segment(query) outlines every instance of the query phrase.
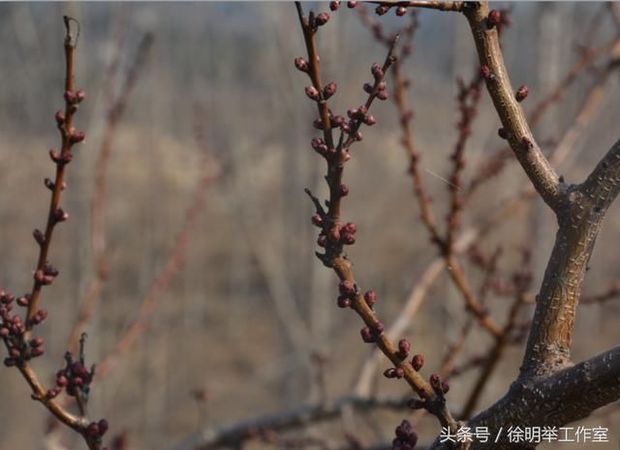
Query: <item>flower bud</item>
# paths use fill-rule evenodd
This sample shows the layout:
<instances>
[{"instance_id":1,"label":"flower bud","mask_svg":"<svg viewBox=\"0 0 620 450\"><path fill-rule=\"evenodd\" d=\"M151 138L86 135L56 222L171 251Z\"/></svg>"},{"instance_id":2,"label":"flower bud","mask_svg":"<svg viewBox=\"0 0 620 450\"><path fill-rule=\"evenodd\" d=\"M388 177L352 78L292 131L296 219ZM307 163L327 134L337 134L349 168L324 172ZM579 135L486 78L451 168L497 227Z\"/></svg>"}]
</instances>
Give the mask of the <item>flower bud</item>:
<instances>
[{"instance_id":1,"label":"flower bud","mask_svg":"<svg viewBox=\"0 0 620 450\"><path fill-rule=\"evenodd\" d=\"M414 355L411 361L412 367L413 365L414 370L419 371L423 367L424 363L424 359L423 355L419 354L415 354L417 355Z\"/></svg>"},{"instance_id":2,"label":"flower bud","mask_svg":"<svg viewBox=\"0 0 620 450\"><path fill-rule=\"evenodd\" d=\"M57 208L54 212L53 215L54 213L53 219L54 217L55 222L63 222L67 220L68 220L69 216L70 215L61 208Z\"/></svg>"},{"instance_id":3,"label":"flower bud","mask_svg":"<svg viewBox=\"0 0 620 450\"><path fill-rule=\"evenodd\" d=\"M335 82L329 82L323 89L323 98L326 100L330 98L330 97L334 95L337 89L337 86Z\"/></svg>"},{"instance_id":4,"label":"flower bud","mask_svg":"<svg viewBox=\"0 0 620 450\"><path fill-rule=\"evenodd\" d=\"M79 103L83 101L86 97L86 94L84 90L82 88L75 93L77 103Z\"/></svg>"},{"instance_id":5,"label":"flower bud","mask_svg":"<svg viewBox=\"0 0 620 450\"><path fill-rule=\"evenodd\" d=\"M45 241L45 237L42 231L38 229L34 229L36 230L33 230L33 237L35 240L39 245L43 245Z\"/></svg>"},{"instance_id":6,"label":"flower bud","mask_svg":"<svg viewBox=\"0 0 620 450\"><path fill-rule=\"evenodd\" d=\"M407 11L407 8L403 6L401 6L396 8L396 12L395 12L397 16L401 17L405 15Z\"/></svg>"},{"instance_id":7,"label":"flower bud","mask_svg":"<svg viewBox=\"0 0 620 450\"><path fill-rule=\"evenodd\" d=\"M330 1L329 6L331 11L336 11L338 10L340 5L340 1Z\"/></svg>"},{"instance_id":8,"label":"flower bud","mask_svg":"<svg viewBox=\"0 0 620 450\"><path fill-rule=\"evenodd\" d=\"M63 125L65 121L65 116L64 112L59 110L59 111L56 112L54 117L59 127Z\"/></svg>"},{"instance_id":9,"label":"flower bud","mask_svg":"<svg viewBox=\"0 0 620 450\"><path fill-rule=\"evenodd\" d=\"M344 197L348 195L349 191L349 188L344 184L342 184L339 186L338 193L341 197Z\"/></svg>"},{"instance_id":10,"label":"flower bud","mask_svg":"<svg viewBox=\"0 0 620 450\"><path fill-rule=\"evenodd\" d=\"M323 220L319 214L316 214L312 216L312 224L318 227L321 227L323 223Z\"/></svg>"},{"instance_id":11,"label":"flower bud","mask_svg":"<svg viewBox=\"0 0 620 450\"><path fill-rule=\"evenodd\" d=\"M487 19L487 28L491 29L491 28L495 27L501 23L501 15L500 11L494 9L489 12Z\"/></svg>"},{"instance_id":12,"label":"flower bud","mask_svg":"<svg viewBox=\"0 0 620 450\"><path fill-rule=\"evenodd\" d=\"M340 295L337 299L337 305L341 308L346 308L351 306L352 302L350 298L344 295Z\"/></svg>"},{"instance_id":13,"label":"flower bud","mask_svg":"<svg viewBox=\"0 0 620 450\"><path fill-rule=\"evenodd\" d=\"M480 69L480 73L484 80L491 78L491 72L490 68L486 65L482 65Z\"/></svg>"},{"instance_id":14,"label":"flower bud","mask_svg":"<svg viewBox=\"0 0 620 450\"><path fill-rule=\"evenodd\" d=\"M365 343L372 343L376 342L376 338L375 334L371 331L369 327L366 326L361 329L360 332L362 338Z\"/></svg>"},{"instance_id":15,"label":"flower bud","mask_svg":"<svg viewBox=\"0 0 620 450\"><path fill-rule=\"evenodd\" d=\"M309 64L308 63L305 59L301 57L297 57L294 61L295 67L299 70L303 72L308 72L309 68Z\"/></svg>"},{"instance_id":16,"label":"flower bud","mask_svg":"<svg viewBox=\"0 0 620 450\"><path fill-rule=\"evenodd\" d=\"M354 282L350 280L344 280L339 283L339 292L343 295L350 297L354 296L356 293L356 287Z\"/></svg>"},{"instance_id":17,"label":"flower bud","mask_svg":"<svg viewBox=\"0 0 620 450\"><path fill-rule=\"evenodd\" d=\"M82 131L72 131L70 135L70 140L72 144L83 142L85 139L85 133Z\"/></svg>"},{"instance_id":18,"label":"flower bud","mask_svg":"<svg viewBox=\"0 0 620 450\"><path fill-rule=\"evenodd\" d=\"M517 102L521 102L528 96L529 90L527 86L523 85L518 88L518 89L515 94L515 98Z\"/></svg>"},{"instance_id":19,"label":"flower bud","mask_svg":"<svg viewBox=\"0 0 620 450\"><path fill-rule=\"evenodd\" d=\"M64 97L65 101L69 104L74 104L77 102L77 98L76 94L72 91L68 91L70 90L66 91L65 90Z\"/></svg>"},{"instance_id":20,"label":"flower bud","mask_svg":"<svg viewBox=\"0 0 620 450\"><path fill-rule=\"evenodd\" d=\"M371 72L375 79L378 80L383 79L384 75L384 73L381 67L378 63L373 63L371 67Z\"/></svg>"},{"instance_id":21,"label":"flower bud","mask_svg":"<svg viewBox=\"0 0 620 450\"><path fill-rule=\"evenodd\" d=\"M315 21L316 26L322 26L326 24L329 20L330 19L330 15L326 12L321 12L316 16Z\"/></svg>"},{"instance_id":22,"label":"flower bud","mask_svg":"<svg viewBox=\"0 0 620 450\"><path fill-rule=\"evenodd\" d=\"M398 341L399 357L402 359L406 359L408 356L411 349L411 346L408 340L404 339L402 339Z\"/></svg>"},{"instance_id":23,"label":"flower bud","mask_svg":"<svg viewBox=\"0 0 620 450\"><path fill-rule=\"evenodd\" d=\"M374 304L375 304L377 299L377 295L375 291L373 290L368 290L370 291L366 291L364 295L364 299L368 306L372 308Z\"/></svg>"},{"instance_id":24,"label":"flower bud","mask_svg":"<svg viewBox=\"0 0 620 450\"><path fill-rule=\"evenodd\" d=\"M358 3L357 1L351 0L347 2L347 7L352 9L356 7Z\"/></svg>"},{"instance_id":25,"label":"flower bud","mask_svg":"<svg viewBox=\"0 0 620 450\"><path fill-rule=\"evenodd\" d=\"M99 432L102 437L107 431L109 427L108 423L106 419L101 419L98 423Z\"/></svg>"},{"instance_id":26,"label":"flower bud","mask_svg":"<svg viewBox=\"0 0 620 450\"><path fill-rule=\"evenodd\" d=\"M377 92L376 97L380 100L385 101L383 100L387 100L388 96L388 94L386 90L381 90Z\"/></svg>"},{"instance_id":27,"label":"flower bud","mask_svg":"<svg viewBox=\"0 0 620 450\"><path fill-rule=\"evenodd\" d=\"M313 86L309 86L305 87L305 93L309 99L316 101L320 100L319 99L319 91Z\"/></svg>"},{"instance_id":28,"label":"flower bud","mask_svg":"<svg viewBox=\"0 0 620 450\"><path fill-rule=\"evenodd\" d=\"M499 128L498 130L498 134L500 138L507 140L510 138L510 132L504 128Z\"/></svg>"},{"instance_id":29,"label":"flower bud","mask_svg":"<svg viewBox=\"0 0 620 450\"><path fill-rule=\"evenodd\" d=\"M384 5L380 5L376 7L375 11L377 15L381 16L386 14L389 10L389 6Z\"/></svg>"}]
</instances>

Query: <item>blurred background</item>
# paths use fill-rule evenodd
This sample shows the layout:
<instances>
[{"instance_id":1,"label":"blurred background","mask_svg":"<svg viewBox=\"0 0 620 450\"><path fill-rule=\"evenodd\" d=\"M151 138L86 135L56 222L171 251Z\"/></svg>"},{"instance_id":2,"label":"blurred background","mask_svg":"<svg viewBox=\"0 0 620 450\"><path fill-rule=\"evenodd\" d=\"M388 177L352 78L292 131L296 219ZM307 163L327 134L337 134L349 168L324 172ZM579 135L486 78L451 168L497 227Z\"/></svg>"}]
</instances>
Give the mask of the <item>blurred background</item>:
<instances>
[{"instance_id":1,"label":"blurred background","mask_svg":"<svg viewBox=\"0 0 620 450\"><path fill-rule=\"evenodd\" d=\"M59 143L53 115L62 105L64 13L77 18L82 25L76 56L76 84L88 92L75 123L88 134L71 164L62 204L72 218L56 230L50 258L62 273L54 285L44 290L42 300L51 315L39 331L46 340L46 355L33 362L44 381L62 367L68 337L98 273L92 230L97 167L101 153L107 145L106 194L103 215L106 277L87 325L87 359L94 363L107 357L136 320L142 317L136 336L94 384L89 408L92 418L108 418L111 436L125 432L131 449L172 449L192 433L354 393L369 349L359 338L360 319L335 307L336 279L314 256L316 231L309 222L314 209L303 192L305 186L324 196L324 163L309 147L315 110L303 93L308 80L292 63L306 51L292 3L40 3L0 4L0 226L0 287L21 295L30 289L37 249L30 232L44 226L49 196L41 181L54 173L46 151ZM358 224L357 243L348 250L362 287L378 291L378 312L388 326L400 316L407 297L437 253L419 220L394 104L387 100L372 107L378 122L355 147L345 177L351 191L344 203L344 217ZM470 80L478 69L466 21L457 14L420 11L413 53L402 68L412 82L408 94L415 115L412 124L424 179L440 221L447 210L448 159L457 138L456 77ZM513 23L503 37L505 56L514 87L527 83L531 92L523 107L527 110L556 87L582 55L583 46L601 47L619 32L605 4L587 3L509 3ZM577 132L569 155L558 168L568 182L580 182L617 138L620 108L617 72L611 73L584 130L574 118L609 57L603 56L584 70L534 130L539 141L550 152L569 129ZM340 8L318 36L324 80L339 83L332 105L340 114L362 102L371 63L384 61L385 49L362 23L357 11ZM17 370L0 369L0 449L79 449L85 444L65 430L47 435L48 413L33 401ZM536 199L491 230L481 247L487 254L502 245L501 272L509 275L520 267L522 246L532 249L532 290L537 292L556 228L549 211ZM436 370L447 347L457 339L465 319L463 302L445 273L440 273L405 333L417 353L425 353L427 375ZM352 430L365 446L390 441L394 427L409 411L344 412L341 418L293 432L296 436L325 437L333 448L341 448ZM574 338L574 360L579 361L618 344L618 303L611 301L580 308ZM590 265L583 295L597 295L619 280L616 245L620 222L617 204L610 209ZM529 182L513 162L476 193L463 214L463 229L478 224ZM503 145L496 133L499 122L485 91L466 151L465 183ZM513 346L486 386L478 410L502 396L518 371L523 346ZM581 424L608 426L610 444L590 444L599 449L615 448L620 435L620 418L612 406ZM459 409L476 379L476 369L452 380L449 401ZM489 337L476 330L467 340L456 364L488 350ZM372 385L371 394L407 396L407 385L380 377ZM436 422L426 417L417 425L424 443L437 434ZM390 13L378 19L389 33L408 21ZM487 305L503 320L508 299L491 295ZM477 287L483 275L463 256L467 273ZM123 114L111 128L109 110L120 103ZM388 365L382 358L373 372L380 375ZM186 213L199 200L193 217L188 228ZM176 238L185 229L186 251ZM270 446L259 438L247 446ZM326 10L326 2L305 7Z\"/></svg>"}]
</instances>

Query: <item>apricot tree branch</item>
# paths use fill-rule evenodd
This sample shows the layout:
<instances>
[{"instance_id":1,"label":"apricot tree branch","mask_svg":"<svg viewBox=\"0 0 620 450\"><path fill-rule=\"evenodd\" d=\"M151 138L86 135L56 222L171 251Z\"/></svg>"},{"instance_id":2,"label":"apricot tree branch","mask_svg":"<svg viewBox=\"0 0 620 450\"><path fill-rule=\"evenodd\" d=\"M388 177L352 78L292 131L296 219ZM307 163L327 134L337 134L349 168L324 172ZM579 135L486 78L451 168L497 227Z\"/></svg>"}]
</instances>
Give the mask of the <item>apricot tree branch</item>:
<instances>
[{"instance_id":1,"label":"apricot tree branch","mask_svg":"<svg viewBox=\"0 0 620 450\"><path fill-rule=\"evenodd\" d=\"M481 65L481 73L485 79L487 88L499 116L504 130L503 134L508 141L514 153L537 191L543 199L553 210L557 210L561 201L560 183L557 175L534 138L522 108L519 103L523 96L514 93L504 62L499 40L499 34L497 28L488 20L489 12L488 3L470 3L463 11L469 22Z\"/></svg>"}]
</instances>

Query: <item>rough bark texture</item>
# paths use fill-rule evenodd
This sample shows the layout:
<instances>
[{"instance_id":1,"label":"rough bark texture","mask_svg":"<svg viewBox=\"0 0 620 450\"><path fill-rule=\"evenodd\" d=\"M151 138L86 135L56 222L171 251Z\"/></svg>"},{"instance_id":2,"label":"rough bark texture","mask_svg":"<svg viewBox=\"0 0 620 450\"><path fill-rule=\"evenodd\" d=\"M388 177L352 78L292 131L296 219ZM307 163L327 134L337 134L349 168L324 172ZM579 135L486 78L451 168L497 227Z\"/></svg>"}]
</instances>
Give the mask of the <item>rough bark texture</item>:
<instances>
[{"instance_id":1,"label":"rough bark texture","mask_svg":"<svg viewBox=\"0 0 620 450\"><path fill-rule=\"evenodd\" d=\"M570 185L559 179L533 138L522 109L514 96L500 50L497 30L487 26L488 4L467 4L463 11L469 22L478 51L481 65L489 68L492 76L487 78L487 87L504 128L508 133L511 147L537 191L556 214L558 225L555 243L536 302L536 308L520 374L503 398L468 422L469 427L487 426L494 437L500 429L506 430L510 426L530 427L535 426L560 426L586 417L595 410L620 398L620 346L575 365L570 360L571 337L583 282L598 233L607 210L620 191L620 141L616 142L582 184ZM511 445L504 440L499 443L480 443L464 444L461 448L534 448L531 444ZM432 448L450 448L450 443L441 443L439 437ZM524 147L524 138L531 144Z\"/></svg>"}]
</instances>

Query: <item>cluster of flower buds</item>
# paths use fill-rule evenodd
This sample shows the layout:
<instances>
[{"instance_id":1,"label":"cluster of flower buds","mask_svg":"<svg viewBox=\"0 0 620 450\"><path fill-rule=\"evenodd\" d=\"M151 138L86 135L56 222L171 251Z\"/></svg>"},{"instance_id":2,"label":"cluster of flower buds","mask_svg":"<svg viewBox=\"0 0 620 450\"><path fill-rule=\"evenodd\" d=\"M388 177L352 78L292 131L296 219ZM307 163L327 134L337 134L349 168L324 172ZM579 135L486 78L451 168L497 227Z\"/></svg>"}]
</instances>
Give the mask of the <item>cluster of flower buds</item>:
<instances>
[{"instance_id":1,"label":"cluster of flower buds","mask_svg":"<svg viewBox=\"0 0 620 450\"><path fill-rule=\"evenodd\" d=\"M65 91L64 96L65 101L68 105L75 106L82 102L85 99L86 95L84 90L80 89L81 90L73 91Z\"/></svg>"},{"instance_id":2,"label":"cluster of flower buds","mask_svg":"<svg viewBox=\"0 0 620 450\"><path fill-rule=\"evenodd\" d=\"M374 84L366 83L363 87L365 92L376 95L379 100L386 100L388 97L385 80L385 72L383 68L377 63L373 63L371 66L371 73L374 78Z\"/></svg>"},{"instance_id":3,"label":"cluster of flower buds","mask_svg":"<svg viewBox=\"0 0 620 450\"><path fill-rule=\"evenodd\" d=\"M411 424L408 420L403 420L400 425L396 427L395 432L396 436L392 443L392 450L412 450L417 443L418 437L413 428Z\"/></svg>"},{"instance_id":4,"label":"cluster of flower buds","mask_svg":"<svg viewBox=\"0 0 620 450\"><path fill-rule=\"evenodd\" d=\"M432 374L429 378L430 385L438 396L441 397L448 392L450 388L448 383L441 380L441 377L437 374Z\"/></svg>"},{"instance_id":5,"label":"cluster of flower buds","mask_svg":"<svg viewBox=\"0 0 620 450\"><path fill-rule=\"evenodd\" d=\"M33 277L36 283L43 286L51 285L55 278L59 275L59 271L50 264L46 262L41 269L36 270L33 275Z\"/></svg>"},{"instance_id":6,"label":"cluster of flower buds","mask_svg":"<svg viewBox=\"0 0 620 450\"><path fill-rule=\"evenodd\" d=\"M340 245L351 245L355 243L355 235L358 227L352 222L348 222L342 225L338 224L330 227L328 222L322 215L317 213L312 216L312 224L322 229L317 240L317 244L321 247L326 247L330 244L335 246ZM341 184L338 189L338 193L342 198L348 194L348 186Z\"/></svg>"},{"instance_id":7,"label":"cluster of flower buds","mask_svg":"<svg viewBox=\"0 0 620 450\"><path fill-rule=\"evenodd\" d=\"M375 13L380 16L387 14L389 11L393 6L394 5L383 4L379 5L375 8ZM402 5L400 5L395 7L395 14L400 17L404 16L407 12L407 8Z\"/></svg>"},{"instance_id":8,"label":"cluster of flower buds","mask_svg":"<svg viewBox=\"0 0 620 450\"><path fill-rule=\"evenodd\" d=\"M44 341L41 337L33 338L26 342L24 338L26 327L20 315L16 314L12 314L13 305L16 299L14 295L0 290L0 338L3 339L8 350L9 356L4 359L5 366L12 366L19 365L26 361L44 354ZM17 299L18 306L27 306L29 296L24 296ZM47 317L47 311L41 310L34 316L42 321Z\"/></svg>"},{"instance_id":9,"label":"cluster of flower buds","mask_svg":"<svg viewBox=\"0 0 620 450\"><path fill-rule=\"evenodd\" d=\"M380 335L384 332L385 328L381 322L377 321L371 327L367 326L363 327L360 331L360 336L361 334L362 340L366 343L375 343L378 339Z\"/></svg>"},{"instance_id":10,"label":"cluster of flower buds","mask_svg":"<svg viewBox=\"0 0 620 450\"><path fill-rule=\"evenodd\" d=\"M309 18L309 26L314 30L324 25L329 21L330 17L329 13L325 12L321 12L321 13L315 15L312 13L310 13Z\"/></svg>"},{"instance_id":11,"label":"cluster of flower buds","mask_svg":"<svg viewBox=\"0 0 620 450\"><path fill-rule=\"evenodd\" d=\"M67 352L65 355L65 367L57 372L56 377L56 386L50 389L47 394L50 398L55 397L61 393L63 388L69 396L75 397L79 395L87 399L90 391L90 385L94 377L95 366L91 366L90 371L86 366L82 357L76 361L71 353Z\"/></svg>"},{"instance_id":12,"label":"cluster of flower buds","mask_svg":"<svg viewBox=\"0 0 620 450\"><path fill-rule=\"evenodd\" d=\"M401 379L403 378L405 373L403 368L401 367L396 367L394 368L389 368L385 370L383 374L386 378L391 379Z\"/></svg>"},{"instance_id":13,"label":"cluster of flower buds","mask_svg":"<svg viewBox=\"0 0 620 450\"><path fill-rule=\"evenodd\" d=\"M350 307L352 303L357 297L359 294L359 290L356 284L352 281L348 280L344 280L339 283L339 295L337 301L338 306L342 308Z\"/></svg>"},{"instance_id":14,"label":"cluster of flower buds","mask_svg":"<svg viewBox=\"0 0 620 450\"><path fill-rule=\"evenodd\" d=\"M55 119L58 127L63 137L63 142L70 146L84 141L86 136L83 131L79 131L72 127L68 128L66 122L66 116L64 111L57 111L55 114ZM76 91L65 91L64 96L68 113L72 114L76 112L79 104L84 100L86 96L85 91L80 89ZM57 165L64 165L69 163L72 159L71 153L65 146L63 151L54 150L50 150L50 157Z\"/></svg>"},{"instance_id":15,"label":"cluster of flower buds","mask_svg":"<svg viewBox=\"0 0 620 450\"><path fill-rule=\"evenodd\" d=\"M107 432L109 427L108 423L106 419L102 419L97 422L92 422L87 426L85 431L87 436L91 439L100 439Z\"/></svg>"}]
</instances>

